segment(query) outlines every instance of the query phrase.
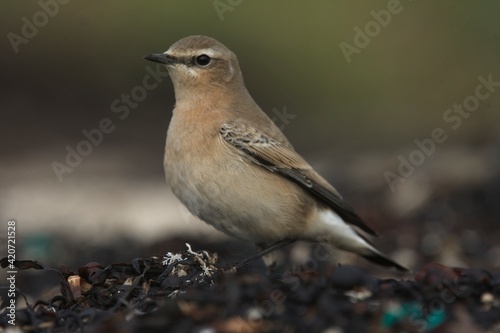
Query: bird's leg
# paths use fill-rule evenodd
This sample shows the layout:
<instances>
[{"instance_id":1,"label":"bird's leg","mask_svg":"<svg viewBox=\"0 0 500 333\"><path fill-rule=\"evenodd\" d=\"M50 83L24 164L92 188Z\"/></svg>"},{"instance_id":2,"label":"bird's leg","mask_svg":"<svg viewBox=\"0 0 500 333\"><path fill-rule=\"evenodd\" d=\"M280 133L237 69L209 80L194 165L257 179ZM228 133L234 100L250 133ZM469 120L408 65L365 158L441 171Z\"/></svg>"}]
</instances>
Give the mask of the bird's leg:
<instances>
[{"instance_id":1,"label":"bird's leg","mask_svg":"<svg viewBox=\"0 0 500 333\"><path fill-rule=\"evenodd\" d=\"M257 259L258 259L278 249L288 245L296 241L295 239L283 239L264 249L253 256L244 260L236 265L235 268L240 268L249 264Z\"/></svg>"},{"instance_id":2,"label":"bird's leg","mask_svg":"<svg viewBox=\"0 0 500 333\"><path fill-rule=\"evenodd\" d=\"M274 251L261 256L261 258L265 265L268 273L271 274L273 273L277 262L277 258L276 253ZM266 250L270 245L271 244L265 243L257 243L255 244L256 248L258 254L262 251Z\"/></svg>"}]
</instances>

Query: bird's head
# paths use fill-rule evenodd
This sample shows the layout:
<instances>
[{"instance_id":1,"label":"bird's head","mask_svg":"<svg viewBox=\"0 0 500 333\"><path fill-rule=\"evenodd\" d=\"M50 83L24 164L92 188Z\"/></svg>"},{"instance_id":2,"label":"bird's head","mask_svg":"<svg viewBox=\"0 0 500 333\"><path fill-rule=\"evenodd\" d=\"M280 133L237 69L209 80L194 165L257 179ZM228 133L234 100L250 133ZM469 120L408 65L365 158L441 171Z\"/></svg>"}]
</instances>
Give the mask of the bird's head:
<instances>
[{"instance_id":1,"label":"bird's head","mask_svg":"<svg viewBox=\"0 0 500 333\"><path fill-rule=\"evenodd\" d=\"M187 94L194 94L203 95L204 92L208 92L219 89L226 90L232 87L239 87L243 85L243 80L236 55L221 43L214 39L206 36L188 36L174 43L165 53L151 54L145 56L145 59L165 64L173 82L177 100Z\"/></svg>"}]
</instances>

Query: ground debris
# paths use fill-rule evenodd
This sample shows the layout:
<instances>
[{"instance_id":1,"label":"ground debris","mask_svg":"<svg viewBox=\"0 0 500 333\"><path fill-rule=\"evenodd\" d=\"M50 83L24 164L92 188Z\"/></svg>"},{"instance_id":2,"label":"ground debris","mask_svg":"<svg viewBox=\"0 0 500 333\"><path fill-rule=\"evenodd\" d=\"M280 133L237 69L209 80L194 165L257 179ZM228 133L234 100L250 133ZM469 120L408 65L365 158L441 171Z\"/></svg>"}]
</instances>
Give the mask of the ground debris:
<instances>
[{"instance_id":1,"label":"ground debris","mask_svg":"<svg viewBox=\"0 0 500 333\"><path fill-rule=\"evenodd\" d=\"M138 315L143 315L151 313L171 299L184 293L191 288L202 290L212 285L215 278L224 271L216 266L217 255L204 251L194 252L188 244L188 250L175 254L169 253L165 257L137 258L128 263L119 263L103 266L93 261L72 272L66 268L58 270L44 266L37 262L28 260L16 261L15 266L20 269L32 269L56 271L61 277L60 293L47 301L40 301L16 311L16 326L26 332L37 332L47 330L58 332L79 332L99 323L115 314L123 315L129 321ZM7 312L3 308L0 317L0 328L8 328ZM5 257L0 263L3 265Z\"/></svg>"},{"instance_id":2,"label":"ground debris","mask_svg":"<svg viewBox=\"0 0 500 333\"><path fill-rule=\"evenodd\" d=\"M441 332L456 332L462 322L472 332L486 332L500 326L500 274L481 269L452 268L437 264L425 265L411 280L380 279L357 267L324 263L314 271L295 267L280 274L267 274L253 270L241 271L229 270L227 264L218 262L215 254L204 251L193 251L189 245L186 251L167 254L163 257L139 258L127 263L119 263L106 266L91 262L75 271L64 269L59 272L62 278L60 294L47 301L40 301L16 312L17 326L27 332L268 332ZM7 323L3 312L0 318L0 327L5 328ZM33 268L49 269L38 263ZM25 260L22 265L29 267Z\"/></svg>"}]
</instances>

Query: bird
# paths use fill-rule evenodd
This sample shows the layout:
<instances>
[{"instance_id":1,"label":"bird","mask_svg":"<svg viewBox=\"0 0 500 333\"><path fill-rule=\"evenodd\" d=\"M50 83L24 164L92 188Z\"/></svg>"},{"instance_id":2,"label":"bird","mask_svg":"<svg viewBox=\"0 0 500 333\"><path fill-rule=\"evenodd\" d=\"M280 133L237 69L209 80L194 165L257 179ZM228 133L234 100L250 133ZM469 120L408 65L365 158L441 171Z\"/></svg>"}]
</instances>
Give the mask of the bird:
<instances>
[{"instance_id":1,"label":"bird","mask_svg":"<svg viewBox=\"0 0 500 333\"><path fill-rule=\"evenodd\" d=\"M175 196L183 203L190 212L219 231L243 241L252 242L264 249L286 245L296 240L330 244L339 249L355 253L378 265L390 267L406 273L408 269L384 255L369 241L367 235L377 235L357 214L333 186L319 174L312 167L295 149L280 129L262 110L251 96L246 87L237 57L232 51L216 39L201 35L193 35L178 40L163 53L146 54L145 59L165 65L173 84L175 103L167 133L164 160L166 180Z\"/></svg>"}]
</instances>

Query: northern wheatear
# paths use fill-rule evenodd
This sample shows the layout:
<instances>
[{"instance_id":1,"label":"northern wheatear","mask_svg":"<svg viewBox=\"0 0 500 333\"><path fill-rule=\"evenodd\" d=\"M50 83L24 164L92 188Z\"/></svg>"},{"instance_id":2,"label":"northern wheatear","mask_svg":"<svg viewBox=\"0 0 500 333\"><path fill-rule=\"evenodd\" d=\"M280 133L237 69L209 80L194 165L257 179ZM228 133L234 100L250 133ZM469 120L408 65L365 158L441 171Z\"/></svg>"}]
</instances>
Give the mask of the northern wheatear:
<instances>
[{"instance_id":1,"label":"northern wheatear","mask_svg":"<svg viewBox=\"0 0 500 333\"><path fill-rule=\"evenodd\" d=\"M164 53L146 55L146 59L166 65L174 86L176 102L167 134L164 164L167 180L173 192L188 209L192 213L218 230L236 238L262 245L289 240L303 240L329 243L341 249L356 253L380 265L390 266L402 271L407 269L383 255L362 236L359 230L371 234L375 234L353 211L337 191L298 154L281 131L259 107L246 89L236 55L221 43L212 38L204 36L190 36L177 41Z\"/></svg>"}]
</instances>

